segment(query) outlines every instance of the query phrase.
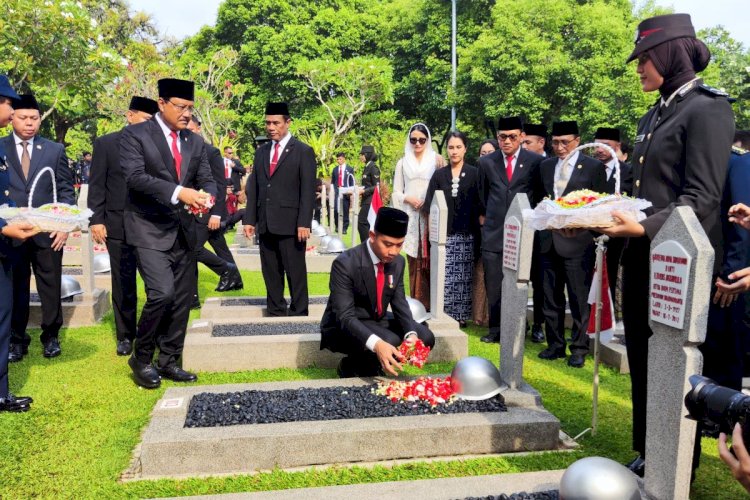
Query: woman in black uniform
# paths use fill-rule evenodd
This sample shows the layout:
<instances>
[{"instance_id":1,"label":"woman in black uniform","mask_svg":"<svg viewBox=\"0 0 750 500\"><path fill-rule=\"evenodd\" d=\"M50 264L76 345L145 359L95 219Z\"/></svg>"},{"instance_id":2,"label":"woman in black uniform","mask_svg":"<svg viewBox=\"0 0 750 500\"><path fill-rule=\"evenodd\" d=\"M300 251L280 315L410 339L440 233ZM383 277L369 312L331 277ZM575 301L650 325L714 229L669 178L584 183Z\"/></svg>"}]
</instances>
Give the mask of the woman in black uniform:
<instances>
[{"instance_id":1,"label":"woman in black uniform","mask_svg":"<svg viewBox=\"0 0 750 500\"><path fill-rule=\"evenodd\" d=\"M721 241L720 206L734 130L734 116L725 94L705 85L695 74L707 68L710 56L709 50L702 41L696 39L689 14L672 14L648 19L639 24L635 48L627 62L638 59L637 71L644 92L659 91L660 98L640 120L633 155L633 195L651 201L653 206L646 211L647 218L641 222L616 211L612 214L619 224L602 232L612 237L629 237L622 257L623 273L623 315L628 359L631 375L633 418L633 448L640 454L628 467L643 476L645 452L648 339L653 334L648 324L650 243L676 206L688 206L692 208L713 245Z\"/></svg>"}]
</instances>

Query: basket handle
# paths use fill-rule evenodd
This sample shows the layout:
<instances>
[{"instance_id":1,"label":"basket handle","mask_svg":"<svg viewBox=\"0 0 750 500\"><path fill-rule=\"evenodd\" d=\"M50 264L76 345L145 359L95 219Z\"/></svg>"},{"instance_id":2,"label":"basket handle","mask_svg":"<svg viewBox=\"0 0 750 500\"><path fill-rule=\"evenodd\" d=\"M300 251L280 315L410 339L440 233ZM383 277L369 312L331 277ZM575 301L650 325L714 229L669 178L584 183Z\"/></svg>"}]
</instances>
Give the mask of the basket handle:
<instances>
[{"instance_id":1,"label":"basket handle","mask_svg":"<svg viewBox=\"0 0 750 500\"><path fill-rule=\"evenodd\" d=\"M33 209L33 196L38 182L40 178L45 172L49 172L52 180L53 190L53 203L58 203L57 196L56 181L54 171L51 167L48 166L41 169L37 174L34 179L30 189L28 207Z\"/></svg>"},{"instance_id":2,"label":"basket handle","mask_svg":"<svg viewBox=\"0 0 750 500\"><path fill-rule=\"evenodd\" d=\"M609 145L598 142L593 142L578 146L565 157L563 161L564 166L576 152L592 147L600 147L606 150L611 154L613 158L617 158L617 154ZM558 173L555 173L553 183L553 190L555 199L559 198L562 195L558 193L557 186L558 181L560 180L564 170L562 167ZM615 194L620 195L620 169L619 162L615 170ZM573 171L571 168L571 175Z\"/></svg>"}]
</instances>

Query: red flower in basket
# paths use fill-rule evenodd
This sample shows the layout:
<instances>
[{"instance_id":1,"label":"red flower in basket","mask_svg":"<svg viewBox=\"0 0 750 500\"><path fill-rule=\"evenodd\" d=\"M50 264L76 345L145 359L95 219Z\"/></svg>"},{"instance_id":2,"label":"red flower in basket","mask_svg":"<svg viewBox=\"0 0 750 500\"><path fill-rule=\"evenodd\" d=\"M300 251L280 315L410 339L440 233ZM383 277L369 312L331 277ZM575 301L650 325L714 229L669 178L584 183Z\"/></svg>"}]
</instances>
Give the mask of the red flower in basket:
<instances>
[{"instance_id":1,"label":"red flower in basket","mask_svg":"<svg viewBox=\"0 0 750 500\"><path fill-rule=\"evenodd\" d=\"M196 208L186 204L185 209L191 214L196 216L201 217L209 212L211 208L215 205L215 197L211 195L202 207ZM208 193L200 189L199 193L208 197Z\"/></svg>"},{"instance_id":2,"label":"red flower in basket","mask_svg":"<svg viewBox=\"0 0 750 500\"><path fill-rule=\"evenodd\" d=\"M399 348L399 352L403 355L407 363L417 367L418 368L422 368L426 362L430 352L430 348L425 345L419 338L415 342L409 343L403 342Z\"/></svg>"}]
</instances>

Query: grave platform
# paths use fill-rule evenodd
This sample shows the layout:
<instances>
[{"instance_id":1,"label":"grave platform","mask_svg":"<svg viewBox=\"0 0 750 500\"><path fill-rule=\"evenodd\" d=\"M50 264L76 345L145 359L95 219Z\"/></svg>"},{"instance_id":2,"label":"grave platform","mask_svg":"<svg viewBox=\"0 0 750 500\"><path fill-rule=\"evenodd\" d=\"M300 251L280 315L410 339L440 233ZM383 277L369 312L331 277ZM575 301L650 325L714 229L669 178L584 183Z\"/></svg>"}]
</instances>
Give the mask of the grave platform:
<instances>
[{"instance_id":1,"label":"grave platform","mask_svg":"<svg viewBox=\"0 0 750 500\"><path fill-rule=\"evenodd\" d=\"M169 388L156 406L137 453L134 472L142 479L248 473L276 468L284 469L317 465L344 464L405 459L421 460L439 457L459 457L503 453L566 449L561 441L559 420L539 405L524 405L529 399L510 390L503 393L508 412L449 414L245 425L204 428L186 428L184 424L190 400L194 395L204 392L221 393L252 390L270 390L367 385L373 383L373 379L336 379L286 382Z\"/></svg>"},{"instance_id":2,"label":"grave platform","mask_svg":"<svg viewBox=\"0 0 750 500\"><path fill-rule=\"evenodd\" d=\"M260 257L256 247L244 249L232 250L232 254L239 269L249 271L261 271ZM333 261L337 256L337 254L332 254L320 255L312 253L307 253L306 257L307 273L326 273L330 272Z\"/></svg>"},{"instance_id":3,"label":"grave platform","mask_svg":"<svg viewBox=\"0 0 750 500\"><path fill-rule=\"evenodd\" d=\"M104 273L94 273L94 283L96 288L111 291L112 285L110 272ZM83 270L81 266L63 266L62 273L64 275L70 276L79 281L83 279ZM31 290L36 290L36 285L34 273L32 271L31 280Z\"/></svg>"},{"instance_id":4,"label":"grave platform","mask_svg":"<svg viewBox=\"0 0 750 500\"><path fill-rule=\"evenodd\" d=\"M266 305L266 297L251 297L211 297L206 299L203 304L201 310L201 319L206 320L222 320L226 318L230 318L235 322L268 316ZM307 318L321 318L325 309L328 298L328 296L310 296L308 309L310 316ZM291 301L287 298L287 304Z\"/></svg>"},{"instance_id":5,"label":"grave platform","mask_svg":"<svg viewBox=\"0 0 750 500\"><path fill-rule=\"evenodd\" d=\"M74 296L68 300L62 301L63 321L63 327L73 327L92 326L98 324L111 308L110 296L110 292L106 290L97 288L92 292ZM38 328L41 322L41 302L39 302L38 295L34 294L30 303L30 312L28 326Z\"/></svg>"},{"instance_id":6,"label":"grave platform","mask_svg":"<svg viewBox=\"0 0 750 500\"><path fill-rule=\"evenodd\" d=\"M315 317L260 317L249 323L238 323L235 317L227 317L220 319L194 321L187 332L182 357L183 369L207 372L230 372L261 369L318 367L335 368L343 355L320 349L320 319ZM427 362L456 361L468 355L468 338L453 319L431 320L427 323L436 337L436 345ZM263 334L262 329L267 329L269 334Z\"/></svg>"}]
</instances>

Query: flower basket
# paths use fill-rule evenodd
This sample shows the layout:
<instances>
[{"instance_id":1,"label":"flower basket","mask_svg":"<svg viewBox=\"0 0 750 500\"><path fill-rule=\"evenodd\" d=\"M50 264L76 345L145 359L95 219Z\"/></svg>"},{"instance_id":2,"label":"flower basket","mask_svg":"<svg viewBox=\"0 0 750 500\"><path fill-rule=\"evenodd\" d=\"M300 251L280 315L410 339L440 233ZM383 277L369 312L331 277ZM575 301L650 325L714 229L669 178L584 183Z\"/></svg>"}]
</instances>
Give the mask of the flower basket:
<instances>
[{"instance_id":1,"label":"flower basket","mask_svg":"<svg viewBox=\"0 0 750 500\"><path fill-rule=\"evenodd\" d=\"M14 208L8 207L0 207L0 217L5 218L9 224L27 222L35 226L42 232L70 232L82 229L88 226L88 221L93 212L88 209L83 210L76 206L57 202L56 182L53 169L45 166L35 177L30 190L29 199L29 207ZM36 208L33 207L33 197L39 178L45 173L49 173L52 178L53 190L53 203L48 203Z\"/></svg>"},{"instance_id":2,"label":"flower basket","mask_svg":"<svg viewBox=\"0 0 750 500\"><path fill-rule=\"evenodd\" d=\"M646 216L642 211L651 206L651 202L643 199L632 198L620 192L620 168L615 170L615 194L598 193L588 190L580 190L569 193L563 197L558 192L557 185L564 173L562 167L555 175L553 183L555 199L545 199L536 206L534 210L528 210L524 215L529 217L530 225L536 230L590 228L602 228L614 226L618 223L611 216L612 211L617 210L628 213L638 221L643 220ZM602 147L606 149L615 157L615 152L605 144L595 142L582 145L573 150L565 159L564 163L570 160L575 152L591 147Z\"/></svg>"}]
</instances>

